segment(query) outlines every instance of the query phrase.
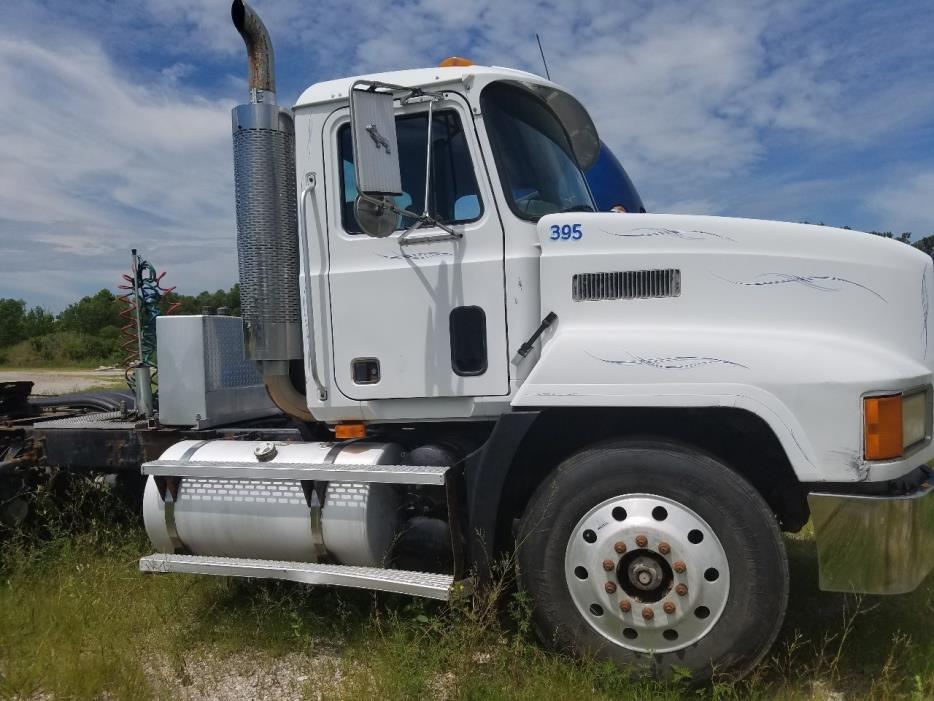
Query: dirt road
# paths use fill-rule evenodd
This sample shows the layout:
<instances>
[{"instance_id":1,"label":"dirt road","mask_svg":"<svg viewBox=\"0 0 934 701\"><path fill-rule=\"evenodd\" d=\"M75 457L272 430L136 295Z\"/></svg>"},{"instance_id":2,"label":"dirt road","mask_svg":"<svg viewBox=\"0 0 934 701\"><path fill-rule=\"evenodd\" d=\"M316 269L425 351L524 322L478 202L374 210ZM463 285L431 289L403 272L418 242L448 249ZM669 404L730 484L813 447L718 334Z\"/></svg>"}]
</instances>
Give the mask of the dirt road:
<instances>
[{"instance_id":1,"label":"dirt road","mask_svg":"<svg viewBox=\"0 0 934 701\"><path fill-rule=\"evenodd\" d=\"M26 369L22 370L6 370L0 371L0 382L31 380L35 383L32 392L35 395L57 395L85 391L93 389L119 389L125 387L122 369L81 370L37 369Z\"/></svg>"}]
</instances>

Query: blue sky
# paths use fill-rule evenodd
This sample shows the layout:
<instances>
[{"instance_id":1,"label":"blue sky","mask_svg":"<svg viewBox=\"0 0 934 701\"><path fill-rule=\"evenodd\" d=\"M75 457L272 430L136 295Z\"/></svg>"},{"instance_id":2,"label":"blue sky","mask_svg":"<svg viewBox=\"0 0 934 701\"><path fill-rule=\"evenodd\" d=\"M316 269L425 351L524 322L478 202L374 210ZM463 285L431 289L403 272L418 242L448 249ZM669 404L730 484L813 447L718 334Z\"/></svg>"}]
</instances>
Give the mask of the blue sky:
<instances>
[{"instance_id":1,"label":"blue sky","mask_svg":"<svg viewBox=\"0 0 934 701\"><path fill-rule=\"evenodd\" d=\"M625 164L650 210L762 217L934 234L934 2L704 2L689 0L566 3L531 0L407 0L393 2L253 0L272 34L277 54L280 103L291 103L308 83L355 73L433 65L448 54L466 55L481 63L542 71L534 33L540 32L553 77L587 104L604 139ZM185 293L228 286L236 280L229 109L245 97L245 61L241 40L230 24L228 0L6 0L0 29L0 255L0 293L57 310L80 295L115 286L134 246L140 248Z\"/></svg>"}]
</instances>

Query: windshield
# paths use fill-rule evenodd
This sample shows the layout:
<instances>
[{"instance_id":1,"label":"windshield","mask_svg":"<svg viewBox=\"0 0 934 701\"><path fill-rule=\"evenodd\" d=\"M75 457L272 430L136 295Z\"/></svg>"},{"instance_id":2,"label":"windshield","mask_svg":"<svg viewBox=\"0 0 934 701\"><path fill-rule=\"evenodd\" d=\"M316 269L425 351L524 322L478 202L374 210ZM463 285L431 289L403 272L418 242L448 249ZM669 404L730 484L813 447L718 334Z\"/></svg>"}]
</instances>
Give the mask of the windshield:
<instances>
[{"instance_id":1,"label":"windshield","mask_svg":"<svg viewBox=\"0 0 934 701\"><path fill-rule=\"evenodd\" d=\"M611 211L615 207L617 212L621 208L630 213L642 213L646 211L638 192L622 165L607 145L601 142L601 146L598 159L586 174L587 180L596 202L600 211Z\"/></svg>"},{"instance_id":2,"label":"windshield","mask_svg":"<svg viewBox=\"0 0 934 701\"><path fill-rule=\"evenodd\" d=\"M501 83L493 83L484 89L481 98L481 107L486 127L492 142L495 160L510 208L521 218L534 221L547 214L569 211L595 211L594 201L585 178L574 157L569 139L559 120L542 101L520 88Z\"/></svg>"}]
</instances>

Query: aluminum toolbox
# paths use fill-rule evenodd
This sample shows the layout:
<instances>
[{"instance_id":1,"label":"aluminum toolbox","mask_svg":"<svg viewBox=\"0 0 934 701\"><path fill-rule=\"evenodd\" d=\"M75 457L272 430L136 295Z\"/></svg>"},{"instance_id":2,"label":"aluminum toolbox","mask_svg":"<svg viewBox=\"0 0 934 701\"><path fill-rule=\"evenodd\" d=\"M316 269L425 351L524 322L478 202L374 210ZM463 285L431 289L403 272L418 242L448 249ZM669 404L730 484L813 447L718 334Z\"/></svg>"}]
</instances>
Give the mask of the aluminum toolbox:
<instances>
[{"instance_id":1,"label":"aluminum toolbox","mask_svg":"<svg viewBox=\"0 0 934 701\"><path fill-rule=\"evenodd\" d=\"M269 398L260 375L253 362L245 358L242 325L240 317L203 315L161 317L157 319L159 419L162 424L203 428L274 415L280 412Z\"/></svg>"}]
</instances>

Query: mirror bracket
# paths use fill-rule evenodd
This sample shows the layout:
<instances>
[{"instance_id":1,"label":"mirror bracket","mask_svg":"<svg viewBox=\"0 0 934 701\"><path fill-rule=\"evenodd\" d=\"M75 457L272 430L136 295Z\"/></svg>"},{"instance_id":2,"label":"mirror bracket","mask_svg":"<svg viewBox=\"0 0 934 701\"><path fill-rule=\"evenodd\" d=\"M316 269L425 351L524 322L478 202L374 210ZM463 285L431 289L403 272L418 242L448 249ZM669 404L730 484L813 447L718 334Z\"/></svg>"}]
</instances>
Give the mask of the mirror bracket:
<instances>
[{"instance_id":1,"label":"mirror bracket","mask_svg":"<svg viewBox=\"0 0 934 701\"><path fill-rule=\"evenodd\" d=\"M444 99L443 93L370 80L357 80L352 85L349 93L351 132L353 137L355 186L357 190L357 208L363 201L373 212L386 210L395 216L402 215L415 220L414 224L404 231L399 240L400 246L462 239L463 234L455 231L431 216L429 208L430 196L433 113L434 103ZM423 100L428 101L428 123L424 203L424 211L420 214L395 205L393 198L385 193L372 193L363 191L361 187L357 135L357 117L354 106L354 91L374 93L380 91L384 94L393 95L398 92L406 93L397 99L404 105ZM365 125L362 133L368 134L378 151L382 148L387 156L391 155L392 141L381 133L376 122ZM409 237L424 225L441 229L446 233L413 238ZM380 237L388 235L382 231L363 231L369 235ZM394 122L391 137L395 139ZM398 169L398 155L394 165Z\"/></svg>"},{"instance_id":2,"label":"mirror bracket","mask_svg":"<svg viewBox=\"0 0 934 701\"><path fill-rule=\"evenodd\" d=\"M463 238L463 233L454 231L451 228L432 219L426 221L420 218L401 235L398 242L400 246L423 244L447 241L455 241ZM424 236L420 236L416 238L411 238L409 236L426 224L442 229L446 233Z\"/></svg>"}]
</instances>

